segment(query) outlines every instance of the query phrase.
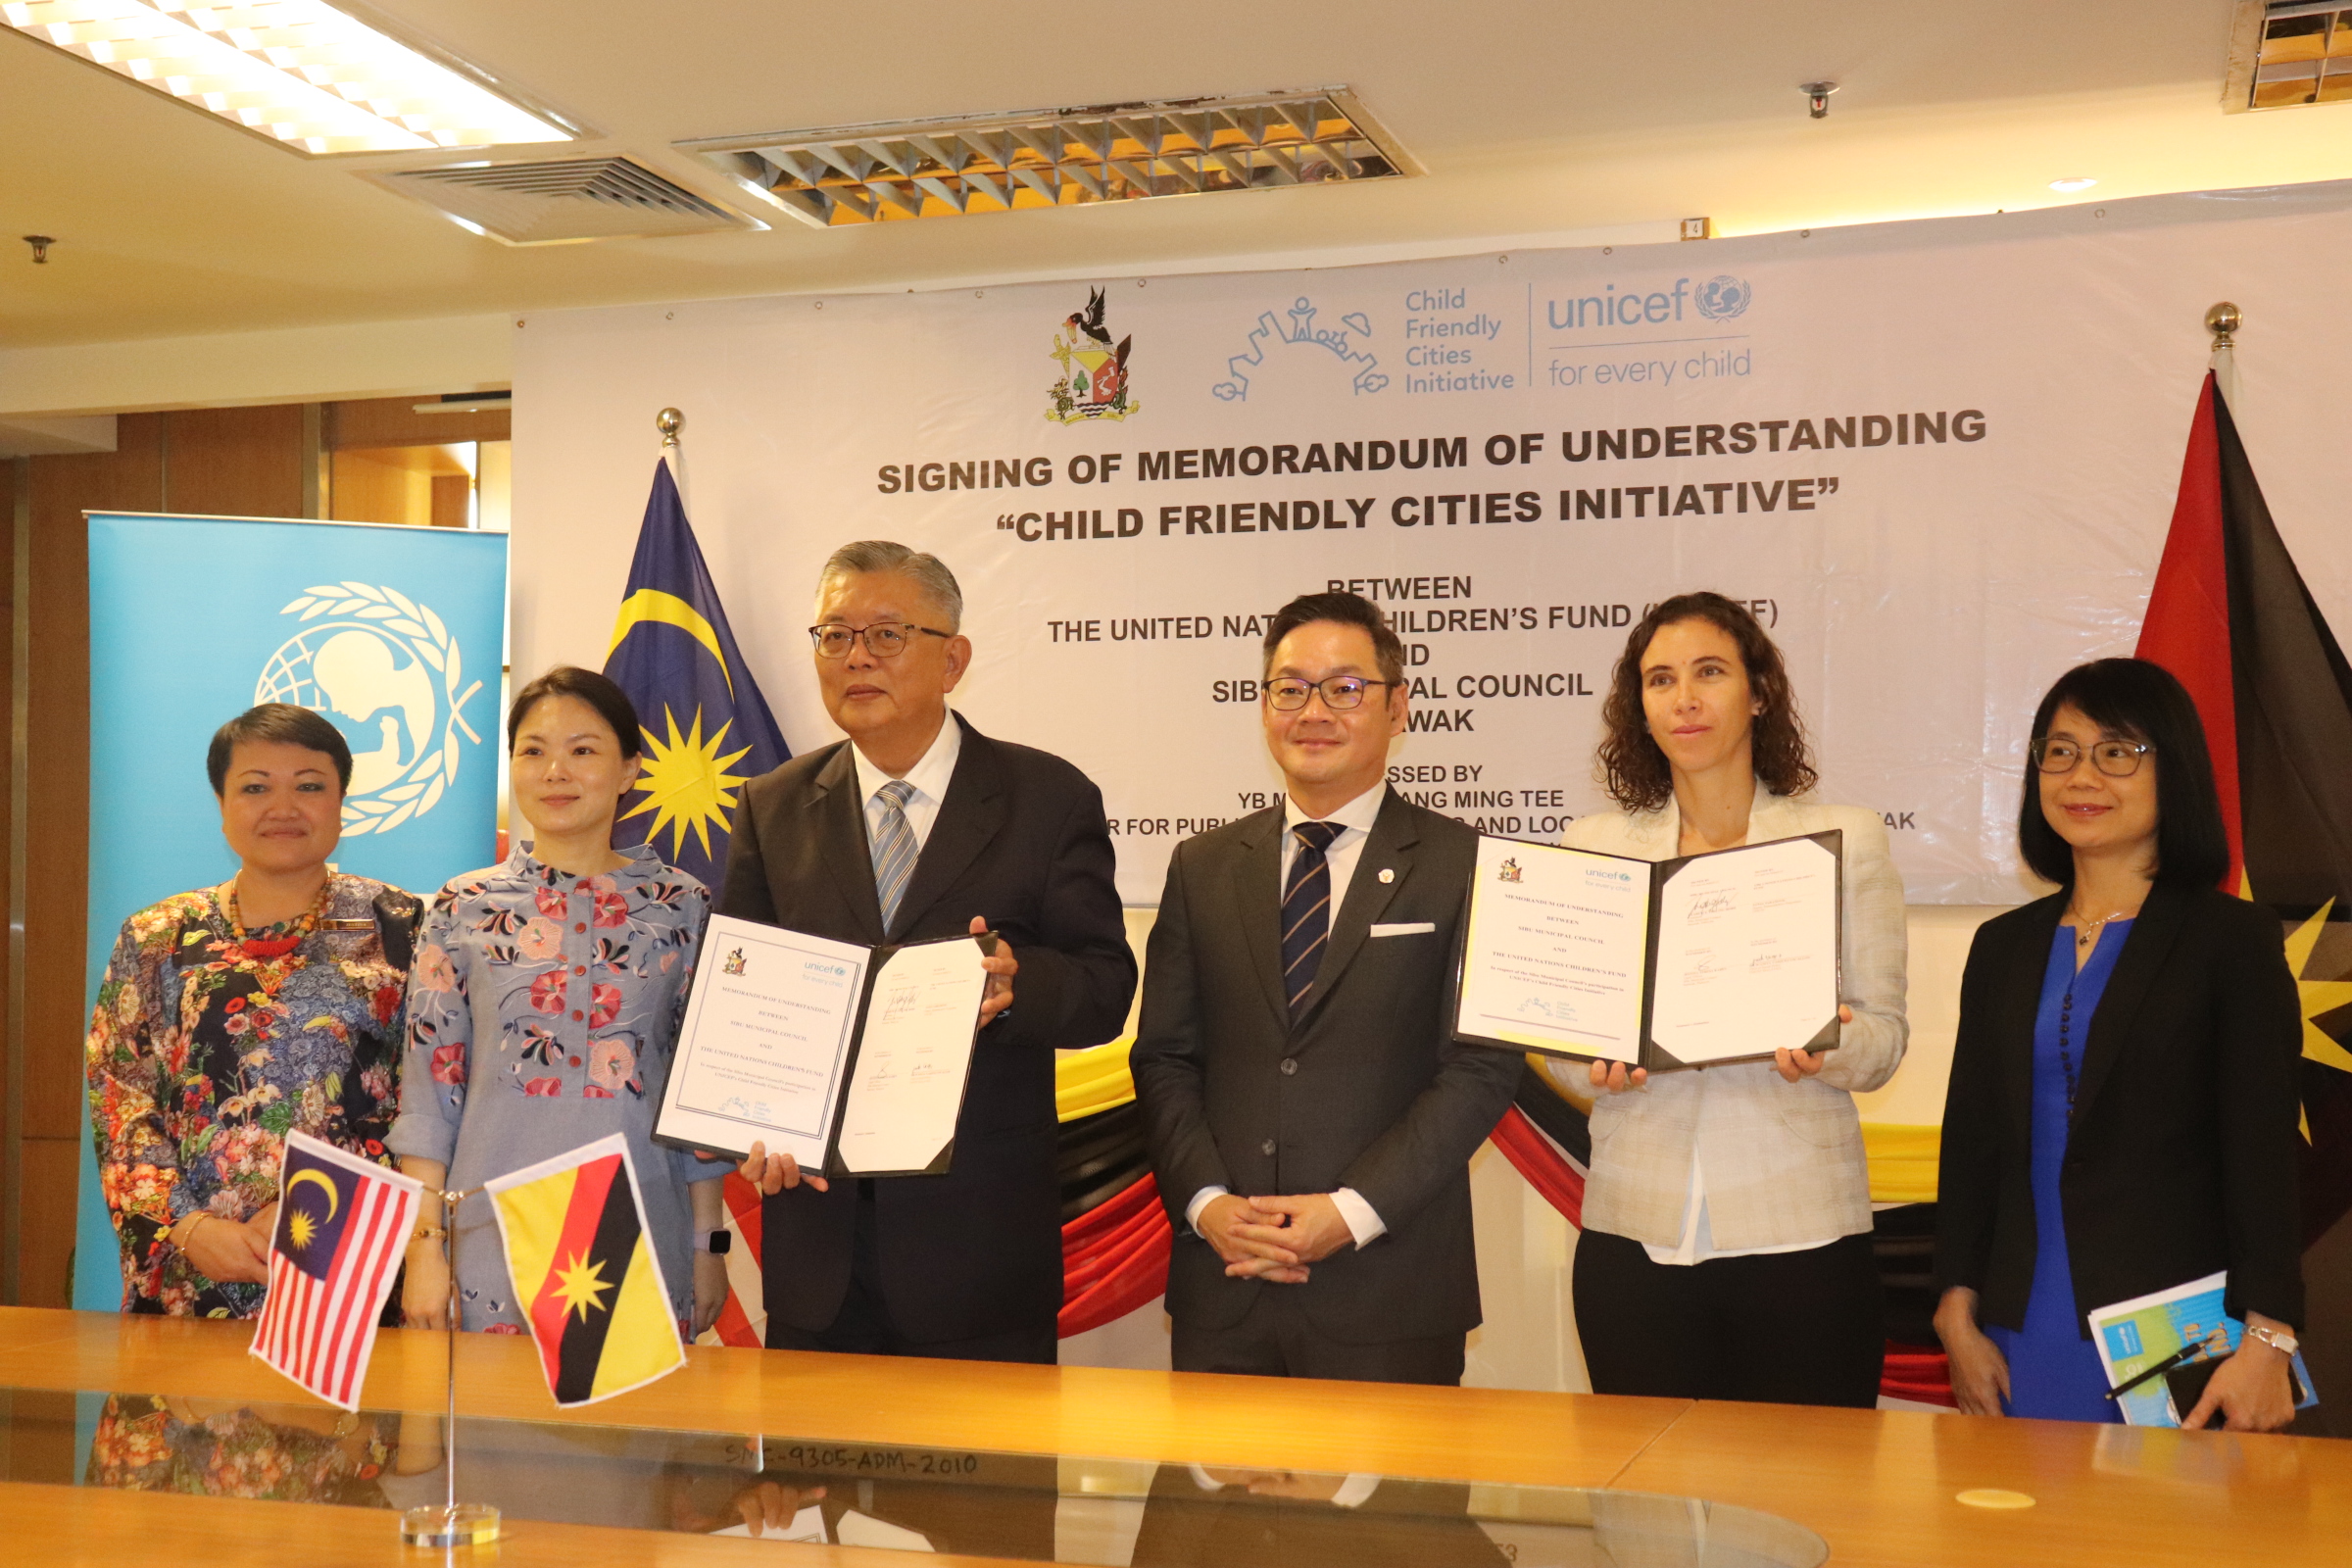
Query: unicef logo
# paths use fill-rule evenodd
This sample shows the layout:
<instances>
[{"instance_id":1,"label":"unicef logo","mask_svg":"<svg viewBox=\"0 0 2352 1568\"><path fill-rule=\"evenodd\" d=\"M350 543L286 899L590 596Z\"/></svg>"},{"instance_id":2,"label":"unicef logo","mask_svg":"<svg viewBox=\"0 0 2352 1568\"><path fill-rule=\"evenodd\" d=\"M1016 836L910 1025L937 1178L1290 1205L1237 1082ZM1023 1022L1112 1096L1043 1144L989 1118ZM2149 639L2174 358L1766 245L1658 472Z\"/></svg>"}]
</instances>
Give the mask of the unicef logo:
<instances>
[{"instance_id":1,"label":"unicef logo","mask_svg":"<svg viewBox=\"0 0 2352 1568\"><path fill-rule=\"evenodd\" d=\"M482 682L463 686L462 650L436 612L389 587L347 582L309 588L281 609L304 624L267 660L257 682L254 701L294 704L322 713L344 734L353 756L352 777L343 804L342 832L347 836L387 833L434 808L459 774L462 737L480 743L462 712Z\"/></svg>"},{"instance_id":2,"label":"unicef logo","mask_svg":"<svg viewBox=\"0 0 2352 1568\"><path fill-rule=\"evenodd\" d=\"M1695 295L1695 305L1702 316L1710 319L1725 319L1738 317L1747 309L1751 299L1750 286L1743 280L1727 275L1719 275L1700 285Z\"/></svg>"}]
</instances>

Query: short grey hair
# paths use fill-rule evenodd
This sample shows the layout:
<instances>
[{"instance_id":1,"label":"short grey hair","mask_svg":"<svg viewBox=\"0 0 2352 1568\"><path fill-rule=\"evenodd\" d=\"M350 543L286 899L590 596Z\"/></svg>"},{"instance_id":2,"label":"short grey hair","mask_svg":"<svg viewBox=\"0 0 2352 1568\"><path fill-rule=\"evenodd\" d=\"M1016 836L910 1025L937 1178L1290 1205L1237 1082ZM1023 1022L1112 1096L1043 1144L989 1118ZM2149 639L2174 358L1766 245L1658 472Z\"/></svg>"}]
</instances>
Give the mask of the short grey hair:
<instances>
[{"instance_id":1,"label":"short grey hair","mask_svg":"<svg viewBox=\"0 0 2352 1568\"><path fill-rule=\"evenodd\" d=\"M839 547L828 559L820 574L818 589L820 598L837 580L854 575L890 571L906 575L944 612L949 624L943 630L959 632L963 602L958 583L950 568L934 555L916 552L902 544L885 540L864 540Z\"/></svg>"}]
</instances>

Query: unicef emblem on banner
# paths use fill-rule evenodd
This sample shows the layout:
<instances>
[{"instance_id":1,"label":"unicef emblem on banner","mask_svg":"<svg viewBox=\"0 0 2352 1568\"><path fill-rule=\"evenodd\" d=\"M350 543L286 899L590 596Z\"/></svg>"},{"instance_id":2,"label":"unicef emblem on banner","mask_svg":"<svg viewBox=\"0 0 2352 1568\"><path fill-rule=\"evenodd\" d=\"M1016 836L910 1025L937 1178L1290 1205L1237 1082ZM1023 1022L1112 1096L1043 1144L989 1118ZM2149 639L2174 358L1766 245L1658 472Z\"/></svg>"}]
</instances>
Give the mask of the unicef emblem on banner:
<instances>
[{"instance_id":1,"label":"unicef emblem on banner","mask_svg":"<svg viewBox=\"0 0 2352 1568\"><path fill-rule=\"evenodd\" d=\"M1718 275L1697 288L1694 302L1699 313L1709 319L1720 320L1738 317L1747 309L1751 300L1751 289L1746 281L1727 275Z\"/></svg>"},{"instance_id":2,"label":"unicef emblem on banner","mask_svg":"<svg viewBox=\"0 0 2352 1568\"><path fill-rule=\"evenodd\" d=\"M435 612L390 587L348 582L308 588L280 610L304 624L266 661L255 689L255 703L283 702L319 711L345 735L354 765L343 807L344 836L387 833L432 810L459 775L463 739L480 743L463 712L482 682L463 686L462 648Z\"/></svg>"}]
</instances>

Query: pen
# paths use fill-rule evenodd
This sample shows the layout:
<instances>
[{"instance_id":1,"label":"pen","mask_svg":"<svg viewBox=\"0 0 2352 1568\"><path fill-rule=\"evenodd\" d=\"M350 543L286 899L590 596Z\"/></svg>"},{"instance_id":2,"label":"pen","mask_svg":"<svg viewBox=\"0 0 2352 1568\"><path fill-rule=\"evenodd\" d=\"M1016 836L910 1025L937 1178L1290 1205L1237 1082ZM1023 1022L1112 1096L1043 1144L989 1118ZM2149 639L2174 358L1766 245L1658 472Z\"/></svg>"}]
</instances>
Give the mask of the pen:
<instances>
[{"instance_id":1,"label":"pen","mask_svg":"<svg viewBox=\"0 0 2352 1568\"><path fill-rule=\"evenodd\" d=\"M2194 1358L2204 1350L2204 1343L2200 1341L2184 1347L2160 1362L2154 1364L2103 1395L2104 1399L2114 1400L2143 1384Z\"/></svg>"}]
</instances>

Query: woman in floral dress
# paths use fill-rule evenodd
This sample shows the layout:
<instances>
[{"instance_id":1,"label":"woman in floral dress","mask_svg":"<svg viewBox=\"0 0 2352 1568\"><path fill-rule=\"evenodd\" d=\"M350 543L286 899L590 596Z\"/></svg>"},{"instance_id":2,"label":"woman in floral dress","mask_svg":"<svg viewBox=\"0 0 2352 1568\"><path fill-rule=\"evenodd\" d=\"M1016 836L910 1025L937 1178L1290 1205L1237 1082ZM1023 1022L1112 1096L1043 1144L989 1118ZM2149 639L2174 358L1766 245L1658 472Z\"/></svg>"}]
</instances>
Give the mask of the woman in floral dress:
<instances>
[{"instance_id":1,"label":"woman in floral dress","mask_svg":"<svg viewBox=\"0 0 2352 1568\"><path fill-rule=\"evenodd\" d=\"M261 1308L285 1134L296 1129L388 1165L385 1140L395 1112L407 945L419 905L382 882L328 871L353 760L342 735L318 712L268 703L223 725L212 740L207 769L239 870L227 883L168 898L125 921L98 992L84 1058L100 1185L120 1238L124 1312L223 1317L253 1316Z\"/></svg>"},{"instance_id":2,"label":"woman in floral dress","mask_svg":"<svg viewBox=\"0 0 2352 1568\"><path fill-rule=\"evenodd\" d=\"M458 877L442 889L421 928L409 993L409 1033L400 1115L388 1140L406 1171L431 1187L464 1191L617 1132L626 1138L646 1211L646 1226L681 1325L698 1334L715 1318L727 1290L723 1260L697 1242L723 1225L719 1181L729 1168L651 1142L708 907L708 889L641 845L627 852L611 848L616 811L638 774L641 730L628 697L604 675L563 665L527 685L512 706L508 725L514 795L535 837L501 865ZM490 1201L477 1192L458 1206L456 1248L461 1328L523 1332ZM411 1244L403 1302L411 1326L445 1325L450 1282L439 1241L425 1234Z\"/></svg>"}]
</instances>

